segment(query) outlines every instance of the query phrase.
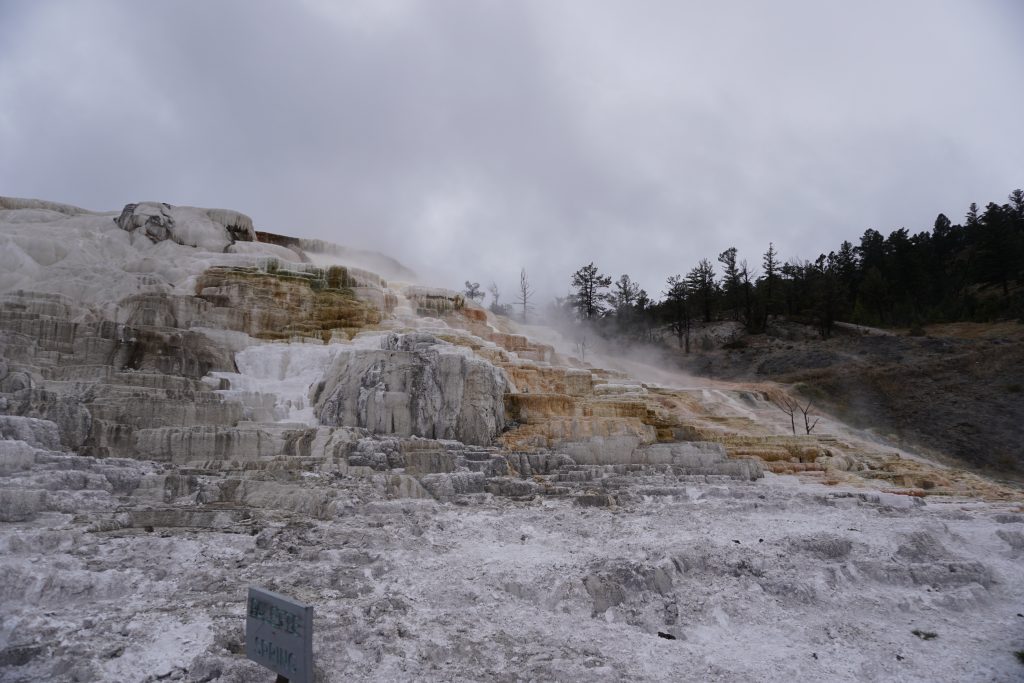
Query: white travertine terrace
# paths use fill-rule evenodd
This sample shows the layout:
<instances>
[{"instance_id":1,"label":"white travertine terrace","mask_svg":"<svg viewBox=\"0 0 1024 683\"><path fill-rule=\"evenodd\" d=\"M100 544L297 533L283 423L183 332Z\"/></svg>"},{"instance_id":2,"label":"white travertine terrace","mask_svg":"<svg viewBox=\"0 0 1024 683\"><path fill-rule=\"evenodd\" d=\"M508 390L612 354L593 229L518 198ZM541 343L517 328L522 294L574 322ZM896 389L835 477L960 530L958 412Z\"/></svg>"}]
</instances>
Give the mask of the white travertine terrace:
<instances>
[{"instance_id":1,"label":"white travertine terrace","mask_svg":"<svg viewBox=\"0 0 1024 683\"><path fill-rule=\"evenodd\" d=\"M244 593L253 583L316 605L316 662L323 680L1013 680L1024 599L1024 515L1020 492L973 475L898 455L826 416L818 436L791 436L769 401L779 387L694 384L663 369L606 371L571 357L546 329L517 327L446 290L407 284L412 272L387 257L318 242L257 233L244 213L143 202L103 214L45 201L0 198L0 662L0 680L140 680L249 681L268 674L240 656Z\"/></svg>"}]
</instances>

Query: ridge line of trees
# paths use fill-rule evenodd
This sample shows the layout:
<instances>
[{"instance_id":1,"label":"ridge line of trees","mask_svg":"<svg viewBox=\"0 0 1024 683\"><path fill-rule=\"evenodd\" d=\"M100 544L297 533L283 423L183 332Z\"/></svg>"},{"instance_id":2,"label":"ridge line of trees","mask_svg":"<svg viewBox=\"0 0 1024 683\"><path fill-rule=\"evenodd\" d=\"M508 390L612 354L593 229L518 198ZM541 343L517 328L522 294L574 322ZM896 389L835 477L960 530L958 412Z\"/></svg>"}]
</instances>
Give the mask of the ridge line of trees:
<instances>
[{"instance_id":1,"label":"ridge line of trees","mask_svg":"<svg viewBox=\"0 0 1024 683\"><path fill-rule=\"evenodd\" d=\"M733 320L741 322L750 333L763 332L771 317L783 315L792 320L815 325L823 338L831 335L834 323L840 320L866 325L898 327L937 322L982 321L1012 318L1024 320L1024 190L1011 191L1006 204L989 203L982 211L972 202L962 223L954 224L945 214L938 214L931 230L912 234L905 228L894 229L887 237L872 228L865 231L856 245L849 241L809 262L798 257L782 263L772 242L762 256L760 272L739 256L734 246L718 254L719 274L710 260L702 257L687 273L669 276L660 301L655 301L626 273L614 281L591 262L571 275L572 294L555 302L605 335L649 336L657 326L671 331L683 349L690 350L690 332L695 321Z\"/></svg>"},{"instance_id":2,"label":"ridge line of trees","mask_svg":"<svg viewBox=\"0 0 1024 683\"><path fill-rule=\"evenodd\" d=\"M972 202L962 222L955 224L940 212L930 230L912 234L905 227L894 230L887 236L872 228L865 231L856 245L846 239L836 249L811 261L795 258L783 262L771 241L760 259L760 270L742 257L734 246L717 255L718 270L709 258L701 258L689 271L668 277L657 301L627 273L613 280L591 261L570 276L571 294L555 300L551 307L573 315L601 335L652 338L656 329L670 332L688 353L691 346L693 325L726 319L741 322L750 333L763 332L771 319L779 316L816 326L822 337L830 337L836 320L881 327L916 327L927 323L1024 319L1024 190L1015 189L1004 204L989 203L983 210ZM527 319L534 291L523 268L513 304L500 303L501 294L495 282L489 285L492 312ZM473 301L484 298L479 283L467 281L465 295Z\"/></svg>"}]
</instances>

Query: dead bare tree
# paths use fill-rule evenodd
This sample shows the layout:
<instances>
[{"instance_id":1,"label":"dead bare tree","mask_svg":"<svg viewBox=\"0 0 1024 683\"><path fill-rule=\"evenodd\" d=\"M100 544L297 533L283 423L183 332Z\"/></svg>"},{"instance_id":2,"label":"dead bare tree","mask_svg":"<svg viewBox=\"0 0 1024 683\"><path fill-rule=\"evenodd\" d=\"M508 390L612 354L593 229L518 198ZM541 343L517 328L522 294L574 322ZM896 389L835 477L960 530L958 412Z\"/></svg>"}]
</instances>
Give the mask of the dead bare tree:
<instances>
[{"instance_id":1,"label":"dead bare tree","mask_svg":"<svg viewBox=\"0 0 1024 683\"><path fill-rule=\"evenodd\" d=\"M776 399L775 404L785 415L790 416L792 433L796 436L795 415L797 411L801 412L803 416L805 430L807 435L810 435L817 424L820 418L816 417L811 421L810 411L812 403L809 400L805 405L801 405L800 402L787 396L782 396Z\"/></svg>"},{"instance_id":2,"label":"dead bare tree","mask_svg":"<svg viewBox=\"0 0 1024 683\"><path fill-rule=\"evenodd\" d=\"M497 314L501 314L503 312L499 303L500 295L500 291L498 286L493 280L488 289L492 297L492 300L490 306L491 311Z\"/></svg>"},{"instance_id":3,"label":"dead bare tree","mask_svg":"<svg viewBox=\"0 0 1024 683\"><path fill-rule=\"evenodd\" d=\"M516 304L522 307L522 319L525 324L527 318L528 310L533 308L532 302L533 294L533 289L528 280L525 268L521 268L520 282Z\"/></svg>"},{"instance_id":4,"label":"dead bare tree","mask_svg":"<svg viewBox=\"0 0 1024 683\"><path fill-rule=\"evenodd\" d=\"M795 426L795 413L799 408L799 404L794 400L786 396L780 396L775 402L776 406L791 419L791 426L793 434L796 435Z\"/></svg>"},{"instance_id":5,"label":"dead bare tree","mask_svg":"<svg viewBox=\"0 0 1024 683\"><path fill-rule=\"evenodd\" d=\"M586 351L589 345L587 340L587 336L584 334L576 343L576 349L580 357L580 361L585 361Z\"/></svg>"},{"instance_id":6,"label":"dead bare tree","mask_svg":"<svg viewBox=\"0 0 1024 683\"><path fill-rule=\"evenodd\" d=\"M807 405L800 408L804 418L804 423L807 435L811 434L819 419L819 417L815 417L813 422L810 422L809 417L809 411L812 403L808 401Z\"/></svg>"}]
</instances>

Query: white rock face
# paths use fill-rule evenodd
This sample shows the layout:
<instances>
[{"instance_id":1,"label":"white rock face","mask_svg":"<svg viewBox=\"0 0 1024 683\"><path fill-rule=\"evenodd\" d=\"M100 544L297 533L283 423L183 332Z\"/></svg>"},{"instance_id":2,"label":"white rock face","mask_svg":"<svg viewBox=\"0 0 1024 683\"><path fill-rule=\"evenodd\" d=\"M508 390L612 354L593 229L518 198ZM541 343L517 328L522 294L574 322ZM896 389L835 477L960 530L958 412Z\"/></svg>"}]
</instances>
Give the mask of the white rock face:
<instances>
[{"instance_id":1,"label":"white rock face","mask_svg":"<svg viewBox=\"0 0 1024 683\"><path fill-rule=\"evenodd\" d=\"M156 202L129 204L120 212L97 213L71 206L38 200L0 197L0 295L20 290L60 295L83 309L77 315L122 319L121 302L134 295L159 293L193 296L197 277L212 266L253 267L274 259L288 268L303 268L301 253L276 244L256 241L252 220L244 214L232 210L174 206ZM316 266L348 266L379 261L395 273L412 276L407 268L381 255L345 249L322 241L301 241ZM368 298L381 297L377 292L384 284L378 277L366 293Z\"/></svg>"},{"instance_id":2,"label":"white rock face","mask_svg":"<svg viewBox=\"0 0 1024 683\"><path fill-rule=\"evenodd\" d=\"M21 290L60 295L84 309L81 315L92 309L105 316L116 317L119 303L129 296L145 293L193 292L195 278L212 265L247 265L278 251L269 249L257 254L227 254L223 251L234 242L225 224L214 221L203 209L174 208L169 217L176 217L174 232L181 244L170 238L155 242L136 228L134 232L120 229L115 213L98 214L68 207L63 211L49 209L15 208L29 201L0 198L0 278L0 294ZM143 226L149 215L127 215L128 222L140 221Z\"/></svg>"},{"instance_id":3,"label":"white rock face","mask_svg":"<svg viewBox=\"0 0 1024 683\"><path fill-rule=\"evenodd\" d=\"M375 433L457 440L468 444L489 445L505 425L504 398L509 383L501 370L463 348L450 345L426 334L393 334L384 338L379 349L341 349L326 376L317 410L318 417L322 424L364 427Z\"/></svg>"},{"instance_id":4,"label":"white rock face","mask_svg":"<svg viewBox=\"0 0 1024 683\"><path fill-rule=\"evenodd\" d=\"M141 233L155 243L170 240L182 245L200 248L210 251L225 251L227 247L237 241L255 241L255 233L251 218L238 212L222 209L202 209L194 207L184 207L154 202L127 204L116 221L120 228L133 234Z\"/></svg>"},{"instance_id":5,"label":"white rock face","mask_svg":"<svg viewBox=\"0 0 1024 683\"><path fill-rule=\"evenodd\" d=\"M258 415L265 421L299 422L314 426L318 424L310 394L343 347L337 344L329 345L310 343L273 343L249 346L234 355L238 373L211 372L212 385L219 386L220 379L229 382L230 388L217 392L228 399L237 400L250 408L252 420ZM273 406L272 413L261 412L269 405Z\"/></svg>"},{"instance_id":6,"label":"white rock face","mask_svg":"<svg viewBox=\"0 0 1024 683\"><path fill-rule=\"evenodd\" d=\"M58 427L53 421L9 415L0 415L0 438L25 443L32 447L41 449L60 450L60 439Z\"/></svg>"},{"instance_id":7,"label":"white rock face","mask_svg":"<svg viewBox=\"0 0 1024 683\"><path fill-rule=\"evenodd\" d=\"M0 199L0 681L244 681L273 676L243 657L244 586L262 585L316 605L314 648L318 680L559 680L574 681L1015 680L1024 589L1024 518L1018 493L1003 488L993 503L948 489L941 495L907 495L906 483L830 478L873 462L834 434L806 439L820 469L798 477L773 475L727 439L738 428L751 439L743 446L803 466L803 440L779 446L776 409L745 399L735 386L666 391L576 363L503 328L447 290L398 286L359 269L316 270L353 255L343 248L263 233L273 243L245 241L253 227L241 213L147 203L106 215L44 201ZM318 294L325 286L377 307L384 319L354 336L334 326L314 342L260 342L247 331L288 323L302 305L345 307ZM695 404L715 407L713 429L669 422L661 411ZM196 280L212 265L234 272L205 297ZM263 327L240 324L263 310L281 314ZM403 268L381 256L381 266L403 277ZM511 400L528 387L535 402ZM636 404L644 395L664 402Z\"/></svg>"}]
</instances>

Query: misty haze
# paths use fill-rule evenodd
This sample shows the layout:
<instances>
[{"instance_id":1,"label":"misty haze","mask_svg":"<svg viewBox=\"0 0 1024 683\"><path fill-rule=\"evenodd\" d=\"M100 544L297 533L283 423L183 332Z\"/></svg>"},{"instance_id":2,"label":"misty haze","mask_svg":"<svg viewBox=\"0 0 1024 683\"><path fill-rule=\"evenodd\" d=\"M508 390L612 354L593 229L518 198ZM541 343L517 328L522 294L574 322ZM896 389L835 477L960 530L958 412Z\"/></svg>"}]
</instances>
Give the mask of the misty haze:
<instances>
[{"instance_id":1,"label":"misty haze","mask_svg":"<svg viewBox=\"0 0 1024 683\"><path fill-rule=\"evenodd\" d=\"M96 2L5 0L0 10L0 681L190 681L995 681L1024 680L1024 90L1024 6L1014 0L869 2L457 2L446 0Z\"/></svg>"}]
</instances>

